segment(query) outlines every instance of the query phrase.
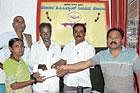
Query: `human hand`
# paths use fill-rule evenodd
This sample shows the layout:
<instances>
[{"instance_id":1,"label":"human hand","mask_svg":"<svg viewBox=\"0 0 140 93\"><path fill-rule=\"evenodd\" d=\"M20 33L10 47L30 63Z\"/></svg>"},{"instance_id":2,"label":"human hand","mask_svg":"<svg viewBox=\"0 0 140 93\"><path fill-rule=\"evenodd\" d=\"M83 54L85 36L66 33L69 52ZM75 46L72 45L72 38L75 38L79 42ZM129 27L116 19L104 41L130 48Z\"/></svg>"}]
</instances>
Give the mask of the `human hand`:
<instances>
[{"instance_id":1,"label":"human hand","mask_svg":"<svg viewBox=\"0 0 140 93\"><path fill-rule=\"evenodd\" d=\"M45 76L40 76L36 78L36 82L41 82L41 83L45 81L46 80Z\"/></svg>"},{"instance_id":2,"label":"human hand","mask_svg":"<svg viewBox=\"0 0 140 93\"><path fill-rule=\"evenodd\" d=\"M42 69L43 71L46 70L47 70L47 68L45 64L39 64L38 67L38 69Z\"/></svg>"},{"instance_id":3,"label":"human hand","mask_svg":"<svg viewBox=\"0 0 140 93\"><path fill-rule=\"evenodd\" d=\"M57 69L58 66L61 66L66 64L66 60L60 59L62 60L60 60L52 65L51 68Z\"/></svg>"},{"instance_id":4,"label":"human hand","mask_svg":"<svg viewBox=\"0 0 140 93\"><path fill-rule=\"evenodd\" d=\"M67 66L68 65L60 65L62 66L57 66L56 71L56 73L58 77L62 77L68 73L69 72Z\"/></svg>"},{"instance_id":5,"label":"human hand","mask_svg":"<svg viewBox=\"0 0 140 93\"><path fill-rule=\"evenodd\" d=\"M56 69L60 64L57 62L55 63L50 67Z\"/></svg>"},{"instance_id":6,"label":"human hand","mask_svg":"<svg viewBox=\"0 0 140 93\"><path fill-rule=\"evenodd\" d=\"M38 82L42 82L46 80L46 78L43 78L46 76L40 76L40 73L38 72L36 72L31 75L31 79L34 79L36 83Z\"/></svg>"},{"instance_id":7,"label":"human hand","mask_svg":"<svg viewBox=\"0 0 140 93\"><path fill-rule=\"evenodd\" d=\"M32 77L35 78L36 78L40 76L40 73L39 72L35 72L31 75L31 79Z\"/></svg>"}]
</instances>

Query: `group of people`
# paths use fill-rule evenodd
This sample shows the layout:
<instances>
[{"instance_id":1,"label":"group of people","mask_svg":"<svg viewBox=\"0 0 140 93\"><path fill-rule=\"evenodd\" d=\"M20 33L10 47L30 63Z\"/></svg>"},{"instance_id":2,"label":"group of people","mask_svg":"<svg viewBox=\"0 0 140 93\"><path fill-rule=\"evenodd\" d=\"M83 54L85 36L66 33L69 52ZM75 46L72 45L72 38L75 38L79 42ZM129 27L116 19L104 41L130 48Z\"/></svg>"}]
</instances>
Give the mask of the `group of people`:
<instances>
[{"instance_id":1,"label":"group of people","mask_svg":"<svg viewBox=\"0 0 140 93\"><path fill-rule=\"evenodd\" d=\"M64 85L63 92L66 93L77 93L77 87L81 85L83 89L83 93L90 93L92 85L91 85L89 68L94 66L98 64L101 65L102 70L105 83L104 93L134 93L135 90L134 85L134 81L136 81L138 87L138 93L140 92L140 58L134 50L130 48L126 48L123 46L124 34L123 30L119 28L112 28L108 30L107 35L107 45L108 49L100 51L99 53L95 54L95 50L94 46L89 43L85 40L86 32L86 25L79 23L77 23L72 27L74 40L71 41L67 44L64 47L61 52L61 47L55 42L51 40L52 28L51 23L41 23L39 26L40 40L32 44L32 38L30 34L25 34L24 31L26 27L24 18L21 16L16 16L13 21L12 26L13 24L14 31L5 33L0 36L0 63L1 61L0 68L0 87L6 86L6 90L0 91L0 93L41 93L59 93L59 77L63 77L64 81ZM134 73L136 76L136 80L134 78Z\"/></svg>"}]
</instances>

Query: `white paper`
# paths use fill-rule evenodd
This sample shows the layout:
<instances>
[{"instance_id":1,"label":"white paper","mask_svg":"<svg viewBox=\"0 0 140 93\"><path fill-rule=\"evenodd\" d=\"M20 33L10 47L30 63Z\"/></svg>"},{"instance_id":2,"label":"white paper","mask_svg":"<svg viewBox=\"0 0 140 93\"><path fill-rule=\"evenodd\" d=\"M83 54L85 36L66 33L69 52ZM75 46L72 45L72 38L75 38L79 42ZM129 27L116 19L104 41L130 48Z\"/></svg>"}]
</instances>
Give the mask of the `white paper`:
<instances>
[{"instance_id":1,"label":"white paper","mask_svg":"<svg viewBox=\"0 0 140 93\"><path fill-rule=\"evenodd\" d=\"M39 74L40 72L41 76L45 76L45 78L50 78L56 76L56 70L55 69L51 69L45 70L44 71L41 69L39 69Z\"/></svg>"}]
</instances>

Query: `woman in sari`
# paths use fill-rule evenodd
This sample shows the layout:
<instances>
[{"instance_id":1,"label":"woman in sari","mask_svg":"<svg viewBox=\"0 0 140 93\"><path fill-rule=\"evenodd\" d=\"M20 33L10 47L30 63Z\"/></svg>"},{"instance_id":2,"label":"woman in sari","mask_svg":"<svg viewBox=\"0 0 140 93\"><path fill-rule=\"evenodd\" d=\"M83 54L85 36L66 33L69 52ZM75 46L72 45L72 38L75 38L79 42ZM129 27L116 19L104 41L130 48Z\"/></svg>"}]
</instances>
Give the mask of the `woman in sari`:
<instances>
[{"instance_id":1,"label":"woman in sari","mask_svg":"<svg viewBox=\"0 0 140 93\"><path fill-rule=\"evenodd\" d=\"M11 52L11 56L4 62L3 67L7 78L6 83L7 81L7 93L32 93L31 85L34 83L39 81L41 82L45 81L38 75L40 74L33 75L33 78L30 78L30 74L27 66L23 60L22 60L21 56L23 55L24 51L24 44L22 40L17 38L14 38L9 41L9 48Z\"/></svg>"}]
</instances>

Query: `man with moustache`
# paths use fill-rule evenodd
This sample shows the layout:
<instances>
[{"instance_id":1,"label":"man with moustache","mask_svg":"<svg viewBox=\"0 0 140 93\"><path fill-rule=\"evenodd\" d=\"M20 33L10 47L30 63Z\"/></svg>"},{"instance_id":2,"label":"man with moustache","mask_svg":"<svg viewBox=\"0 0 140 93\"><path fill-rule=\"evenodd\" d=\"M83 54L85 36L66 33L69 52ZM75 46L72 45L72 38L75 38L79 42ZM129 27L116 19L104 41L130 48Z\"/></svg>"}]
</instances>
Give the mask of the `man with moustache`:
<instances>
[{"instance_id":1,"label":"man with moustache","mask_svg":"<svg viewBox=\"0 0 140 93\"><path fill-rule=\"evenodd\" d=\"M51 69L52 64L53 64L60 60L60 58L58 57L61 53L61 47L56 43L51 40L52 28L51 24L49 23L41 23L39 26L40 35L41 37L39 41L32 45L31 52L31 60L29 65L33 70L33 72L38 72L42 75L44 75L48 77L48 76L51 78L47 78L43 83L37 83L33 85L33 93L59 93L59 77L56 76L56 73L54 69ZM50 74L54 73L53 75L49 76Z\"/></svg>"},{"instance_id":2,"label":"man with moustache","mask_svg":"<svg viewBox=\"0 0 140 93\"><path fill-rule=\"evenodd\" d=\"M136 52L135 53L134 49L128 48L123 47L124 33L120 28L111 28L107 33L107 41L108 49L106 50L101 51L92 58L90 60L81 62L74 64L64 65L57 68L57 72L58 76L62 76L68 73L74 73L82 70L95 65L98 64L100 64L101 65L105 83L105 86L104 93L134 93L134 73L136 74L137 82L139 91L138 93L140 92L140 59Z\"/></svg>"},{"instance_id":3,"label":"man with moustache","mask_svg":"<svg viewBox=\"0 0 140 93\"><path fill-rule=\"evenodd\" d=\"M73 34L74 40L70 42L66 45L65 46L63 50L62 51L61 60L52 66L52 67L56 68L61 65L68 64L72 64L77 63L81 61L85 61L90 59L91 58L95 55L95 48L85 40L86 32L86 28L84 24L78 23L73 26ZM83 87L83 92L85 93L89 93L91 90L91 86L92 88L90 78L89 68L85 69L85 70L75 73L66 74L64 77L64 93L77 93L77 87Z\"/></svg>"}]
</instances>

